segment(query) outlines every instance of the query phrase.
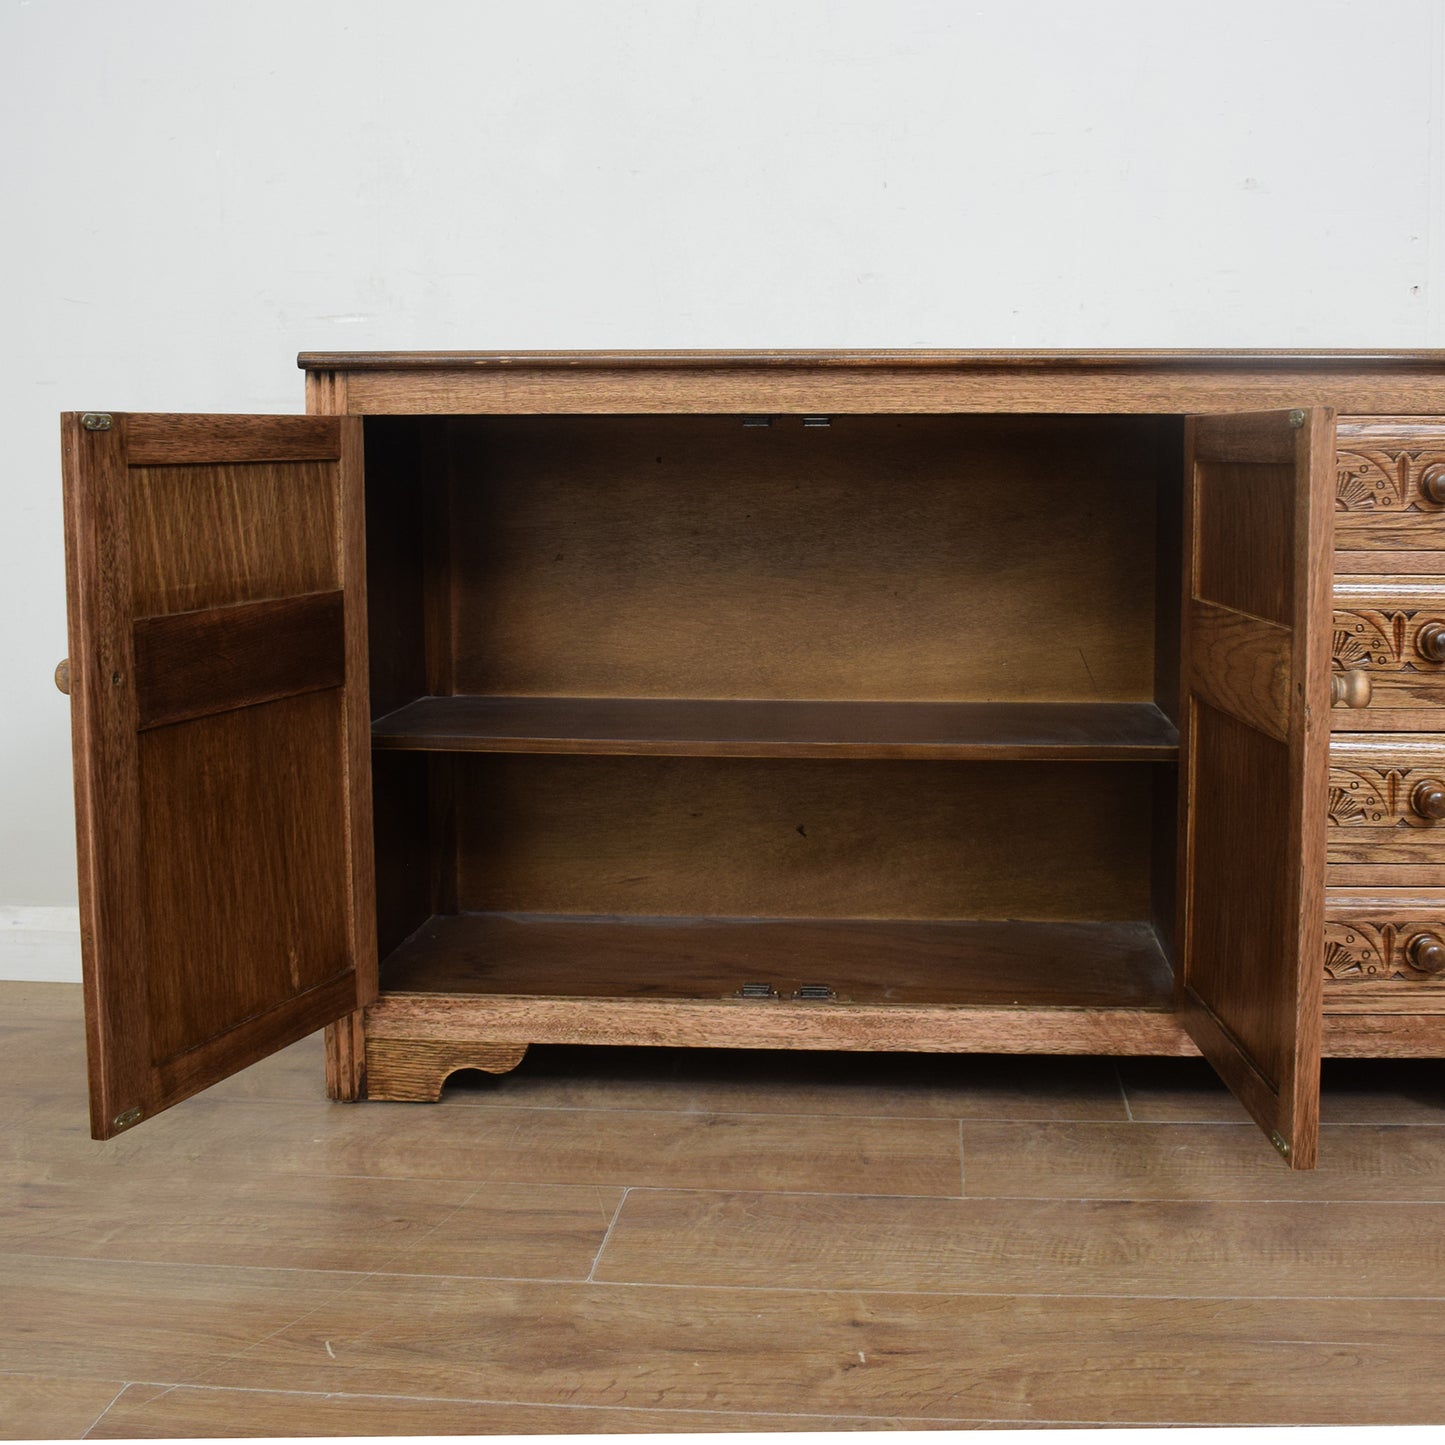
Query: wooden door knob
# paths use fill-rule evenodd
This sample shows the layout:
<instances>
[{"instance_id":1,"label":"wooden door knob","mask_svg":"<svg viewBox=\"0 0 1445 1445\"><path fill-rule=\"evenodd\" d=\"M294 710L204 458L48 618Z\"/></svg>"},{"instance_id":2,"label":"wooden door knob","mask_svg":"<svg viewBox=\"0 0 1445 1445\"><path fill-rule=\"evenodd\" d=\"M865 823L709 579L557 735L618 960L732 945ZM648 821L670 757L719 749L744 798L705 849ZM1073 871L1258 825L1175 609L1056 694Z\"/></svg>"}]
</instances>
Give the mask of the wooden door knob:
<instances>
[{"instance_id":1,"label":"wooden door knob","mask_svg":"<svg viewBox=\"0 0 1445 1445\"><path fill-rule=\"evenodd\" d=\"M1369 673L1358 670L1340 671L1331 673L1331 705L1358 708L1367 707L1371 701L1372 683Z\"/></svg>"},{"instance_id":2,"label":"wooden door knob","mask_svg":"<svg viewBox=\"0 0 1445 1445\"><path fill-rule=\"evenodd\" d=\"M1422 472L1420 478L1420 491L1427 500L1437 504L1445 505L1445 463L1435 463L1426 467Z\"/></svg>"},{"instance_id":3,"label":"wooden door knob","mask_svg":"<svg viewBox=\"0 0 1445 1445\"><path fill-rule=\"evenodd\" d=\"M1427 974L1438 974L1445 970L1445 942L1437 933L1423 932L1412 937L1406 947L1406 956L1411 966L1418 971Z\"/></svg>"},{"instance_id":4,"label":"wooden door knob","mask_svg":"<svg viewBox=\"0 0 1445 1445\"><path fill-rule=\"evenodd\" d=\"M1445 783L1434 779L1426 779L1418 783L1412 791L1410 800L1412 809L1420 816L1427 819L1438 820L1445 818Z\"/></svg>"},{"instance_id":5,"label":"wooden door knob","mask_svg":"<svg viewBox=\"0 0 1445 1445\"><path fill-rule=\"evenodd\" d=\"M1421 656L1429 661L1438 663L1445 662L1445 621L1432 620L1421 627L1416 636L1416 649Z\"/></svg>"},{"instance_id":6,"label":"wooden door knob","mask_svg":"<svg viewBox=\"0 0 1445 1445\"><path fill-rule=\"evenodd\" d=\"M55 685L62 694L70 695L71 690L70 667L70 661L68 657L61 660L57 665L54 672Z\"/></svg>"}]
</instances>

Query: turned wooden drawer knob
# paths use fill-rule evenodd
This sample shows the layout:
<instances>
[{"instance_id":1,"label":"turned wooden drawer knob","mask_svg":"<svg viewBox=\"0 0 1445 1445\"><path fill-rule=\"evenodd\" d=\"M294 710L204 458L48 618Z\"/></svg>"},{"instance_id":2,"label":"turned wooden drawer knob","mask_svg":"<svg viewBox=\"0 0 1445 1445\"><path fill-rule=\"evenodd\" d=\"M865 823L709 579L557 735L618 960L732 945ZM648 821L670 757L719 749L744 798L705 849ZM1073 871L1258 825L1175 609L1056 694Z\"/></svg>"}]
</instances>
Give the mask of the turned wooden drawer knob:
<instances>
[{"instance_id":1,"label":"turned wooden drawer knob","mask_svg":"<svg viewBox=\"0 0 1445 1445\"><path fill-rule=\"evenodd\" d=\"M1424 469L1420 477L1420 489L1423 496L1433 503L1445 505L1445 463L1434 463Z\"/></svg>"},{"instance_id":2,"label":"turned wooden drawer knob","mask_svg":"<svg viewBox=\"0 0 1445 1445\"><path fill-rule=\"evenodd\" d=\"M1372 687L1370 675L1361 669L1331 673L1331 706L1346 706L1352 708L1368 707L1371 699Z\"/></svg>"},{"instance_id":3,"label":"turned wooden drawer knob","mask_svg":"<svg viewBox=\"0 0 1445 1445\"><path fill-rule=\"evenodd\" d=\"M1434 779L1426 779L1418 783L1412 791L1410 799L1412 809L1421 817L1434 820L1445 818L1445 783Z\"/></svg>"},{"instance_id":4,"label":"turned wooden drawer knob","mask_svg":"<svg viewBox=\"0 0 1445 1445\"><path fill-rule=\"evenodd\" d=\"M68 657L59 662L55 668L54 677L55 685L61 693L69 695L71 690L70 669L70 662Z\"/></svg>"},{"instance_id":5,"label":"turned wooden drawer knob","mask_svg":"<svg viewBox=\"0 0 1445 1445\"><path fill-rule=\"evenodd\" d=\"M1421 627L1416 636L1416 649L1421 656L1429 661L1438 663L1445 662L1445 622L1433 620Z\"/></svg>"},{"instance_id":6,"label":"turned wooden drawer knob","mask_svg":"<svg viewBox=\"0 0 1445 1445\"><path fill-rule=\"evenodd\" d=\"M1425 932L1416 935L1407 943L1406 954L1410 965L1419 972L1430 974L1438 974L1445 970L1445 940L1435 933Z\"/></svg>"}]
</instances>

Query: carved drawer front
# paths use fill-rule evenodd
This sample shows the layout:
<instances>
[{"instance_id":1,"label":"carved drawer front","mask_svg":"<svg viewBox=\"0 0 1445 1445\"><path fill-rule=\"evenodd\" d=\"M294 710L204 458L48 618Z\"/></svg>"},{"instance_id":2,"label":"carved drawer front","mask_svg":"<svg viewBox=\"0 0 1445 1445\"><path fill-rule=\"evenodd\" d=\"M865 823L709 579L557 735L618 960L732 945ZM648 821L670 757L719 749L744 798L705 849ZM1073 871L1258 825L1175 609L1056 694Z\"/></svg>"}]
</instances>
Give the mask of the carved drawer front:
<instances>
[{"instance_id":1,"label":"carved drawer front","mask_svg":"<svg viewBox=\"0 0 1445 1445\"><path fill-rule=\"evenodd\" d=\"M1342 576L1335 578L1332 649L1332 728L1337 731L1389 729L1445 730L1445 578Z\"/></svg>"},{"instance_id":2,"label":"carved drawer front","mask_svg":"<svg viewBox=\"0 0 1445 1445\"><path fill-rule=\"evenodd\" d=\"M1339 572L1369 571L1445 573L1445 417L1341 417L1337 425L1337 475L1335 521L1335 545ZM1379 557L1390 552L1415 555Z\"/></svg>"},{"instance_id":3,"label":"carved drawer front","mask_svg":"<svg viewBox=\"0 0 1445 1445\"><path fill-rule=\"evenodd\" d=\"M1427 881L1445 886L1445 735L1395 734L1336 734L1331 738L1327 853L1331 884L1384 883L1403 885ZM1340 877L1334 865L1347 865L1358 871ZM1431 872L1421 877L1417 870L1439 870L1439 880ZM1404 868L1415 870L1409 878L1400 873Z\"/></svg>"},{"instance_id":4,"label":"carved drawer front","mask_svg":"<svg viewBox=\"0 0 1445 1445\"><path fill-rule=\"evenodd\" d=\"M1327 1011L1445 1011L1445 890L1419 889L1329 889L1325 898L1325 1006Z\"/></svg>"}]
</instances>

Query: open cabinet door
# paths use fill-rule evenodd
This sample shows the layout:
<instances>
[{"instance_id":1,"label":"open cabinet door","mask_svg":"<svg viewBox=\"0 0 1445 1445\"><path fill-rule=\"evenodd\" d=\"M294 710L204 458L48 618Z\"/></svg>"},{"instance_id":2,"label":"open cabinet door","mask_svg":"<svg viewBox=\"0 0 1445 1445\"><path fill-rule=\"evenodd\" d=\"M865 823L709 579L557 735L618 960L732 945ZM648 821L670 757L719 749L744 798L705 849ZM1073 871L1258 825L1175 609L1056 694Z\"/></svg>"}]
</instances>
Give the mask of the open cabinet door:
<instances>
[{"instance_id":1,"label":"open cabinet door","mask_svg":"<svg viewBox=\"0 0 1445 1445\"><path fill-rule=\"evenodd\" d=\"M1324 408L1303 411L1190 418L1186 430L1186 526L1183 611L1182 848L1180 1007L1185 1025L1202 1051L1293 1168L1313 1168L1317 1152L1322 1011L1323 897L1329 730L1328 682L1333 484L1333 414Z\"/></svg>"},{"instance_id":2,"label":"open cabinet door","mask_svg":"<svg viewBox=\"0 0 1445 1445\"><path fill-rule=\"evenodd\" d=\"M105 1139L372 1000L376 985L366 660L360 420L350 418L85 414L63 416L71 690L92 1133Z\"/></svg>"}]
</instances>

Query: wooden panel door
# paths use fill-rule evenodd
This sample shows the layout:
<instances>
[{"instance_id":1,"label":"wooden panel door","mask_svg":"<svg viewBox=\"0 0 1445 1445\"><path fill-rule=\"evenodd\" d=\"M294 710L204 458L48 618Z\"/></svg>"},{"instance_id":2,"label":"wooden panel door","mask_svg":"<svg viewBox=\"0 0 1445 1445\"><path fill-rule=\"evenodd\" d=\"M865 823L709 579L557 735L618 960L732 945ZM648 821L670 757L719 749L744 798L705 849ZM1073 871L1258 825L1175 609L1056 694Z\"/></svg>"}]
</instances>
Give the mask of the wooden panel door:
<instances>
[{"instance_id":1,"label":"wooden panel door","mask_svg":"<svg viewBox=\"0 0 1445 1445\"><path fill-rule=\"evenodd\" d=\"M1333 414L1325 408L1302 411L1190 418L1186 431L1186 520L1182 674L1184 701L1181 842L1183 877L1178 978L1182 1019L1203 1052L1294 1168L1313 1168L1317 1152L1322 1010L1323 892L1330 714L1328 684L1333 486Z\"/></svg>"},{"instance_id":2,"label":"wooden panel door","mask_svg":"<svg viewBox=\"0 0 1445 1445\"><path fill-rule=\"evenodd\" d=\"M63 417L71 688L92 1133L105 1139L370 1001L376 990L366 658L360 421L348 418L88 414Z\"/></svg>"}]
</instances>

